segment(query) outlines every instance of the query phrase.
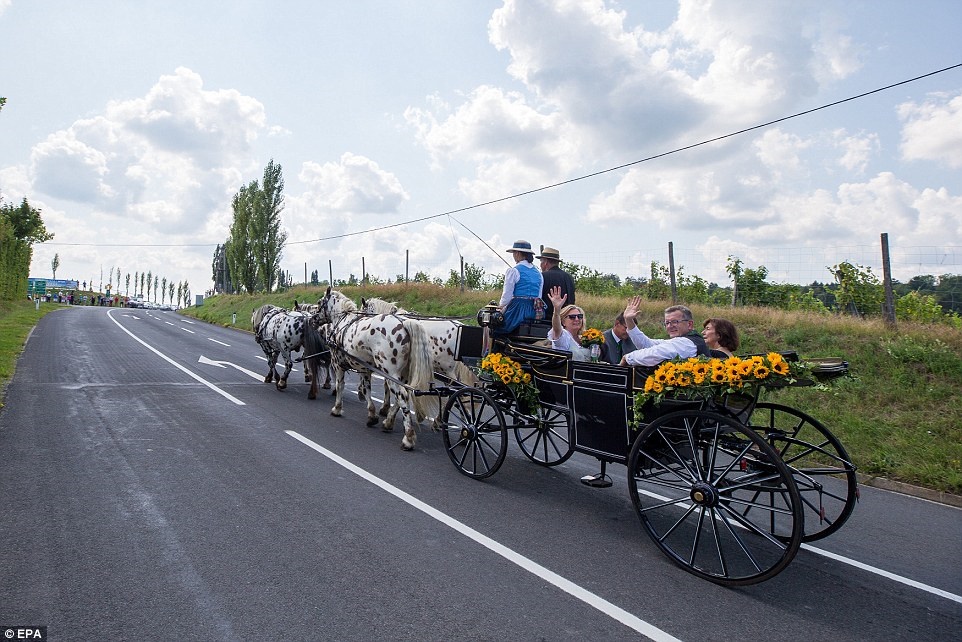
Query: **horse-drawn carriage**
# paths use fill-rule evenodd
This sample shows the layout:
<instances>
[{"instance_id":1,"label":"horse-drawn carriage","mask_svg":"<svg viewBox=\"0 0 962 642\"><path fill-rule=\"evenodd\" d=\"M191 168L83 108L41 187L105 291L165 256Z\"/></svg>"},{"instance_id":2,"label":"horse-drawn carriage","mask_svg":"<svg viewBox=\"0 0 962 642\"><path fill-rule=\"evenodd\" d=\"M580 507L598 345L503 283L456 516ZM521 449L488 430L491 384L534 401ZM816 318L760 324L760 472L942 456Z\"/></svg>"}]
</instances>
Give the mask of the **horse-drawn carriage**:
<instances>
[{"instance_id":1,"label":"horse-drawn carriage","mask_svg":"<svg viewBox=\"0 0 962 642\"><path fill-rule=\"evenodd\" d=\"M539 465L552 466L566 462L575 451L601 460L601 474L583 477L581 482L594 486L611 486L605 467L611 462L628 466L628 493L646 531L669 558L690 572L722 585L746 585L766 580L786 568L802 543L822 538L839 529L851 513L858 496L855 468L841 444L819 421L791 407L758 400L763 386L754 386L747 392L636 404L636 393L643 391L650 372L645 369L571 360L570 354L532 344L529 339L495 338L490 352L520 365L538 391L535 403L499 378L482 371L479 385L467 386L448 380L437 393L448 397L441 416L444 445L453 464L465 475L482 480L494 474L505 460L510 430L525 456ZM484 357L482 327L463 326L457 357L476 368ZM824 361L810 369L815 377L833 377L848 370L844 362Z\"/></svg>"},{"instance_id":2,"label":"horse-drawn carriage","mask_svg":"<svg viewBox=\"0 0 962 642\"><path fill-rule=\"evenodd\" d=\"M413 447L413 430L408 423L416 399L435 395L440 401L435 425L440 427L447 455L461 473L478 480L492 476L506 459L510 430L526 458L542 466L558 466L578 451L601 461L601 473L581 478L588 486L612 486L605 469L611 462L626 465L628 491L634 507L651 539L672 561L693 574L723 585L750 585L773 577L790 563L802 543L826 537L841 527L851 514L858 495L855 468L840 442L817 420L789 406L758 400L763 384L718 394L637 403L639 393L651 389L646 369L572 360L570 354L539 345L529 337L495 337L489 351L483 320L480 327L455 323L456 349L451 357L478 372L478 379L467 383L436 367L432 385L412 385L362 359L344 357L342 367L381 372L396 387L406 419L404 447ZM344 336L379 336L357 320L356 310L338 293L329 293L321 302L322 315L334 330L327 336L335 352L344 351ZM841 360L818 363L808 372L816 378L835 376L848 370ZM501 376L489 366L493 360L516 369ZM794 386L812 382L791 380Z\"/></svg>"}]
</instances>

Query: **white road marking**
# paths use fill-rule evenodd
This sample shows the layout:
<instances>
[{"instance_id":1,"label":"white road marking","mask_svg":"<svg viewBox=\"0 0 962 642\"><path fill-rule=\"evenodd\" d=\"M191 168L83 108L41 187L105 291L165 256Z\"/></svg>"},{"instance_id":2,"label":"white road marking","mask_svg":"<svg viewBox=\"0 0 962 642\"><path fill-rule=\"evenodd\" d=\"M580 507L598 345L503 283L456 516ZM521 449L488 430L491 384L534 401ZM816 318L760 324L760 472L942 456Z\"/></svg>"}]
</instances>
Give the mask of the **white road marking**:
<instances>
[{"instance_id":1,"label":"white road marking","mask_svg":"<svg viewBox=\"0 0 962 642\"><path fill-rule=\"evenodd\" d=\"M194 331L187 328L181 328L182 330L192 334L196 334Z\"/></svg>"},{"instance_id":2,"label":"white road marking","mask_svg":"<svg viewBox=\"0 0 962 642\"><path fill-rule=\"evenodd\" d=\"M108 316L117 326L135 340L160 357L192 378L206 386L236 404L242 406L247 404L242 401L222 390L215 385L192 372L138 337L121 325L117 320L113 318L113 310L109 310Z\"/></svg>"},{"instance_id":3,"label":"white road marking","mask_svg":"<svg viewBox=\"0 0 962 642\"><path fill-rule=\"evenodd\" d=\"M226 347L231 347L230 344L225 343L215 339L208 337L208 340L219 344Z\"/></svg>"},{"instance_id":4,"label":"white road marking","mask_svg":"<svg viewBox=\"0 0 962 642\"><path fill-rule=\"evenodd\" d=\"M427 504L341 457L294 431L287 430L286 433L339 465L424 513L547 582L555 586L628 627L658 642L679 641L675 637L574 583Z\"/></svg>"},{"instance_id":5,"label":"white road marking","mask_svg":"<svg viewBox=\"0 0 962 642\"><path fill-rule=\"evenodd\" d=\"M835 553L806 544L802 543L801 548L837 561L909 586L962 604L962 596L907 578ZM670 498L648 491L638 489L640 493L659 501L669 501ZM689 505L685 503L677 503L679 509L687 510Z\"/></svg>"},{"instance_id":6,"label":"white road marking","mask_svg":"<svg viewBox=\"0 0 962 642\"><path fill-rule=\"evenodd\" d=\"M236 364L226 361L218 361L212 360L201 355L198 361L199 363L207 365L213 365L222 368L229 366L238 370L246 374L259 381L263 380L263 376L259 374L244 368Z\"/></svg>"}]
</instances>

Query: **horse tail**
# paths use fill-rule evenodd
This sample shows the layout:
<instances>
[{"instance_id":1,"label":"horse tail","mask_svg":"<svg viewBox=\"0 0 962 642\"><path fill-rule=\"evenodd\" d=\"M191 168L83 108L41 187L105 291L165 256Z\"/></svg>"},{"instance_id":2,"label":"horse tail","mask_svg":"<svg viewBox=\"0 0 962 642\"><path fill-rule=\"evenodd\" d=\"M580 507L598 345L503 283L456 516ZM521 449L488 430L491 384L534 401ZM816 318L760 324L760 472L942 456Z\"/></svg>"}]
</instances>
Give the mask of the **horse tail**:
<instances>
[{"instance_id":1,"label":"horse tail","mask_svg":"<svg viewBox=\"0 0 962 642\"><path fill-rule=\"evenodd\" d=\"M312 373L315 373L321 365L329 365L331 356L328 345L320 331L310 319L303 324L301 340L306 363L308 363Z\"/></svg>"},{"instance_id":2,"label":"horse tail","mask_svg":"<svg viewBox=\"0 0 962 642\"><path fill-rule=\"evenodd\" d=\"M470 368L460 361L455 361L454 371L455 373L455 377L458 381L472 386L476 385L479 381L475 371Z\"/></svg>"},{"instance_id":3,"label":"horse tail","mask_svg":"<svg viewBox=\"0 0 962 642\"><path fill-rule=\"evenodd\" d=\"M407 371L407 384L414 390L428 390L434 378L432 353L428 337L421 323L413 319L404 319L402 324L411 340L410 352ZM413 403L419 421L425 418L430 409L427 395L417 396L412 393Z\"/></svg>"}]
</instances>

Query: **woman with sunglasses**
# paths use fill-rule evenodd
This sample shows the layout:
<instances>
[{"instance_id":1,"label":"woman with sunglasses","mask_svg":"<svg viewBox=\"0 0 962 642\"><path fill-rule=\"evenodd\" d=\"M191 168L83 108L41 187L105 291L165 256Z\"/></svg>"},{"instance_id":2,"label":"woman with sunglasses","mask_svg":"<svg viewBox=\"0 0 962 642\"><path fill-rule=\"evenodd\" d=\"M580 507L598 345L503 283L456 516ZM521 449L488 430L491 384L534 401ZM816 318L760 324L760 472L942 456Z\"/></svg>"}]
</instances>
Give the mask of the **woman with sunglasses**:
<instances>
[{"instance_id":1,"label":"woman with sunglasses","mask_svg":"<svg viewBox=\"0 0 962 642\"><path fill-rule=\"evenodd\" d=\"M581 334L587 326L584 311L574 304L564 305L568 295L563 294L560 286L554 286L548 292L548 297L553 306L552 327L547 336L551 342L554 349L571 352L573 360L582 361L590 361L590 349L581 345Z\"/></svg>"}]
</instances>

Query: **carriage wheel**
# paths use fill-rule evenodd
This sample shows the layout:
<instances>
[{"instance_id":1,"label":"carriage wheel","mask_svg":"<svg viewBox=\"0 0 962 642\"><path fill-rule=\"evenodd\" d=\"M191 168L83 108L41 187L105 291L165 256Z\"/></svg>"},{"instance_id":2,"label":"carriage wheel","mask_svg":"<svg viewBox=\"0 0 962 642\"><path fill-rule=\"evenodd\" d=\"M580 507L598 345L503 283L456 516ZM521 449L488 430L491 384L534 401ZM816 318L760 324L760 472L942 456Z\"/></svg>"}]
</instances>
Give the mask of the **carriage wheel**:
<instances>
[{"instance_id":1,"label":"carriage wheel","mask_svg":"<svg viewBox=\"0 0 962 642\"><path fill-rule=\"evenodd\" d=\"M506 457L508 440L505 419L500 407L490 395L481 389L470 387L455 392L447 401L441 419L443 440L447 454L460 472L472 478L483 479L493 475L499 468Z\"/></svg>"},{"instance_id":2,"label":"carriage wheel","mask_svg":"<svg viewBox=\"0 0 962 642\"><path fill-rule=\"evenodd\" d=\"M659 548L674 562L689 572L719 584L735 586L754 584L773 577L789 564L799 548L804 530L804 514L799 493L790 471L777 454L757 433L729 418L707 411L687 410L663 415L648 425L634 441L629 456L629 492L644 527Z\"/></svg>"},{"instance_id":3,"label":"carriage wheel","mask_svg":"<svg viewBox=\"0 0 962 642\"><path fill-rule=\"evenodd\" d=\"M760 402L755 407L749 421L751 428L759 432L777 452L790 469L800 493L805 513L805 532L802 542L809 542L823 538L837 531L851 515L858 497L856 470L844 448L836 437L821 423L805 413L790 407L774 403Z\"/></svg>"},{"instance_id":4,"label":"carriage wheel","mask_svg":"<svg viewBox=\"0 0 962 642\"><path fill-rule=\"evenodd\" d=\"M550 404L538 404L536 417L530 422L516 422L514 426L515 437L522 451L531 461L544 466L556 466L568 460L573 452L570 436L570 410Z\"/></svg>"}]
</instances>

